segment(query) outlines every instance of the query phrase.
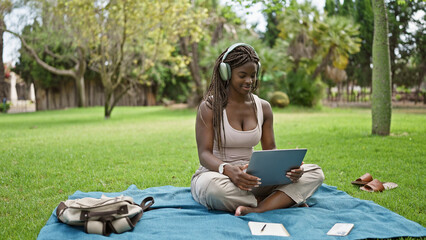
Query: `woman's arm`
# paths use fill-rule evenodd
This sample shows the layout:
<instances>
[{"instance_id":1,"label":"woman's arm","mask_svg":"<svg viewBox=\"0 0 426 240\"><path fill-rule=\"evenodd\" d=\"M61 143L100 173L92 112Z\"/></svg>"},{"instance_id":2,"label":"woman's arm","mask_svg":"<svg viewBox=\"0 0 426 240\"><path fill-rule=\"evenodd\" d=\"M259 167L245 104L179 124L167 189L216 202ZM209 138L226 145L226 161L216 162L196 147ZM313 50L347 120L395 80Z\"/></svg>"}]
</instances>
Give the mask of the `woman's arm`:
<instances>
[{"instance_id":1,"label":"woman's arm","mask_svg":"<svg viewBox=\"0 0 426 240\"><path fill-rule=\"evenodd\" d=\"M263 117L264 121L262 127L262 134L261 141L262 149L265 150L269 150L276 149L275 138L274 140L273 120L273 116L272 109L268 101L262 100L261 99L262 103Z\"/></svg>"},{"instance_id":2,"label":"woman's arm","mask_svg":"<svg viewBox=\"0 0 426 240\"><path fill-rule=\"evenodd\" d=\"M200 105L197 115L196 122L196 139L197 143L198 153L199 160L201 165L208 169L213 171L217 171L220 164L223 163L222 161L213 155L214 132L213 125L213 111L208 107L207 102L203 101Z\"/></svg>"}]
</instances>

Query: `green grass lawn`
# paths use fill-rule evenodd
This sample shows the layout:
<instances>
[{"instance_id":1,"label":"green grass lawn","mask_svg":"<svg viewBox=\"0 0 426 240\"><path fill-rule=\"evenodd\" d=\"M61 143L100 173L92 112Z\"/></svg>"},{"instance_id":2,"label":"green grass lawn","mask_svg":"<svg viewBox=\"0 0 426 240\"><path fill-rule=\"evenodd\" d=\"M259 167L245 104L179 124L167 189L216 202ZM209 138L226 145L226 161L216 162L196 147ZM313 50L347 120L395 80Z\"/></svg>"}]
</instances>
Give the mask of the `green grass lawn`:
<instances>
[{"instance_id":1,"label":"green grass lawn","mask_svg":"<svg viewBox=\"0 0 426 240\"><path fill-rule=\"evenodd\" d=\"M161 107L116 107L110 120L103 120L103 108L72 109L21 114L0 114L0 239L35 239L56 206L77 190L113 192L122 191L132 184L141 189L157 186L170 185L182 187L190 187L190 177L198 167L194 127L196 110L171 110ZM424 226L426 225L425 206L426 109L409 110L397 109L393 111L391 137L371 136L371 114L369 109L331 109L327 108L312 110L291 108L282 110L274 109L274 124L277 147L283 149L299 147L309 149L304 163L316 163L322 166L326 177L325 183L336 187L355 197L372 201ZM398 188L380 193L366 193L349 183L367 172L382 181L391 181L399 184Z\"/></svg>"}]
</instances>

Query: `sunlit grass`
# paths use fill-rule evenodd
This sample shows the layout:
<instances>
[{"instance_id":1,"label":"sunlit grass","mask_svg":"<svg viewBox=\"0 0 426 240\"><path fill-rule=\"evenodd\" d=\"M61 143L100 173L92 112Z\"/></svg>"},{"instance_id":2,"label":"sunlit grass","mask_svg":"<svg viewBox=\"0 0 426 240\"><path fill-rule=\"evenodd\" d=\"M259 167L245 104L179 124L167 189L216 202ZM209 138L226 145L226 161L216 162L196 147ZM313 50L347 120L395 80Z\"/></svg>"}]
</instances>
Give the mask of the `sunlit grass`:
<instances>
[{"instance_id":1,"label":"sunlit grass","mask_svg":"<svg viewBox=\"0 0 426 240\"><path fill-rule=\"evenodd\" d=\"M162 107L116 107L110 120L103 120L103 108L72 109L0 116L0 227L1 239L34 239L57 205L77 190L111 192L122 191L132 184L136 184L141 190L148 187L168 185L189 187L191 176L198 166L194 128L196 110L169 110ZM416 111L394 110L392 122L392 136L384 137L371 136L371 112L366 109L308 109L292 108L283 110L274 109L275 135L278 148L309 148L305 163L316 163L323 167L326 177L325 183L335 186L355 197L373 201L409 219L425 225L424 181L426 148L426 111ZM361 191L349 183L366 172L383 181L391 181L399 184L398 188L380 193L368 193Z\"/></svg>"}]
</instances>

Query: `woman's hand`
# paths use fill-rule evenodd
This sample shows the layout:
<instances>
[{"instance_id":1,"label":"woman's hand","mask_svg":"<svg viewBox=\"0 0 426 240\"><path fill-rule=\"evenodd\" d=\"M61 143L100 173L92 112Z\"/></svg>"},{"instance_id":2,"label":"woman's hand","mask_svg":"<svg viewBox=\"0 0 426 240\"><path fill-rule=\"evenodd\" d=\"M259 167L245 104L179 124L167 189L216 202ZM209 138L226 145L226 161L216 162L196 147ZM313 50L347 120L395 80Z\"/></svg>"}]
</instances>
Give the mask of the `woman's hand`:
<instances>
[{"instance_id":1,"label":"woman's hand","mask_svg":"<svg viewBox=\"0 0 426 240\"><path fill-rule=\"evenodd\" d=\"M227 175L236 186L243 190L250 191L253 189L251 188L258 187L261 183L261 179L247 173L243 170L247 169L248 165L249 164L247 164L243 166L235 166L228 164L229 165L225 165L224 174Z\"/></svg>"},{"instance_id":2,"label":"woman's hand","mask_svg":"<svg viewBox=\"0 0 426 240\"><path fill-rule=\"evenodd\" d=\"M299 168L293 169L292 169L286 173L286 177L288 177L293 183L298 182L298 180L302 177L303 173L303 161L302 164Z\"/></svg>"}]
</instances>

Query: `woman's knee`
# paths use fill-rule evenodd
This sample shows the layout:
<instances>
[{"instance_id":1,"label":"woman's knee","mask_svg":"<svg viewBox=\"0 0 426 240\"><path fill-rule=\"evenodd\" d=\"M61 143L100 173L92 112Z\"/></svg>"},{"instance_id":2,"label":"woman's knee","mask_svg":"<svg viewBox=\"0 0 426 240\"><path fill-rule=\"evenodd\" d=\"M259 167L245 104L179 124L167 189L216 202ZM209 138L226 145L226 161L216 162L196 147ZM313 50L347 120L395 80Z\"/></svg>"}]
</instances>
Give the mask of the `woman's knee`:
<instances>
[{"instance_id":1,"label":"woman's knee","mask_svg":"<svg viewBox=\"0 0 426 240\"><path fill-rule=\"evenodd\" d=\"M323 183L324 179L325 181L325 176L322 169L320 167L318 170L317 168L314 172L314 173L316 176L318 182Z\"/></svg>"},{"instance_id":2,"label":"woman's knee","mask_svg":"<svg viewBox=\"0 0 426 240\"><path fill-rule=\"evenodd\" d=\"M325 178L325 176L322 169L318 165L312 164L310 164L309 169L305 169L305 172L303 176L304 176L306 180L313 182L315 182L320 185L321 184L322 184Z\"/></svg>"}]
</instances>

